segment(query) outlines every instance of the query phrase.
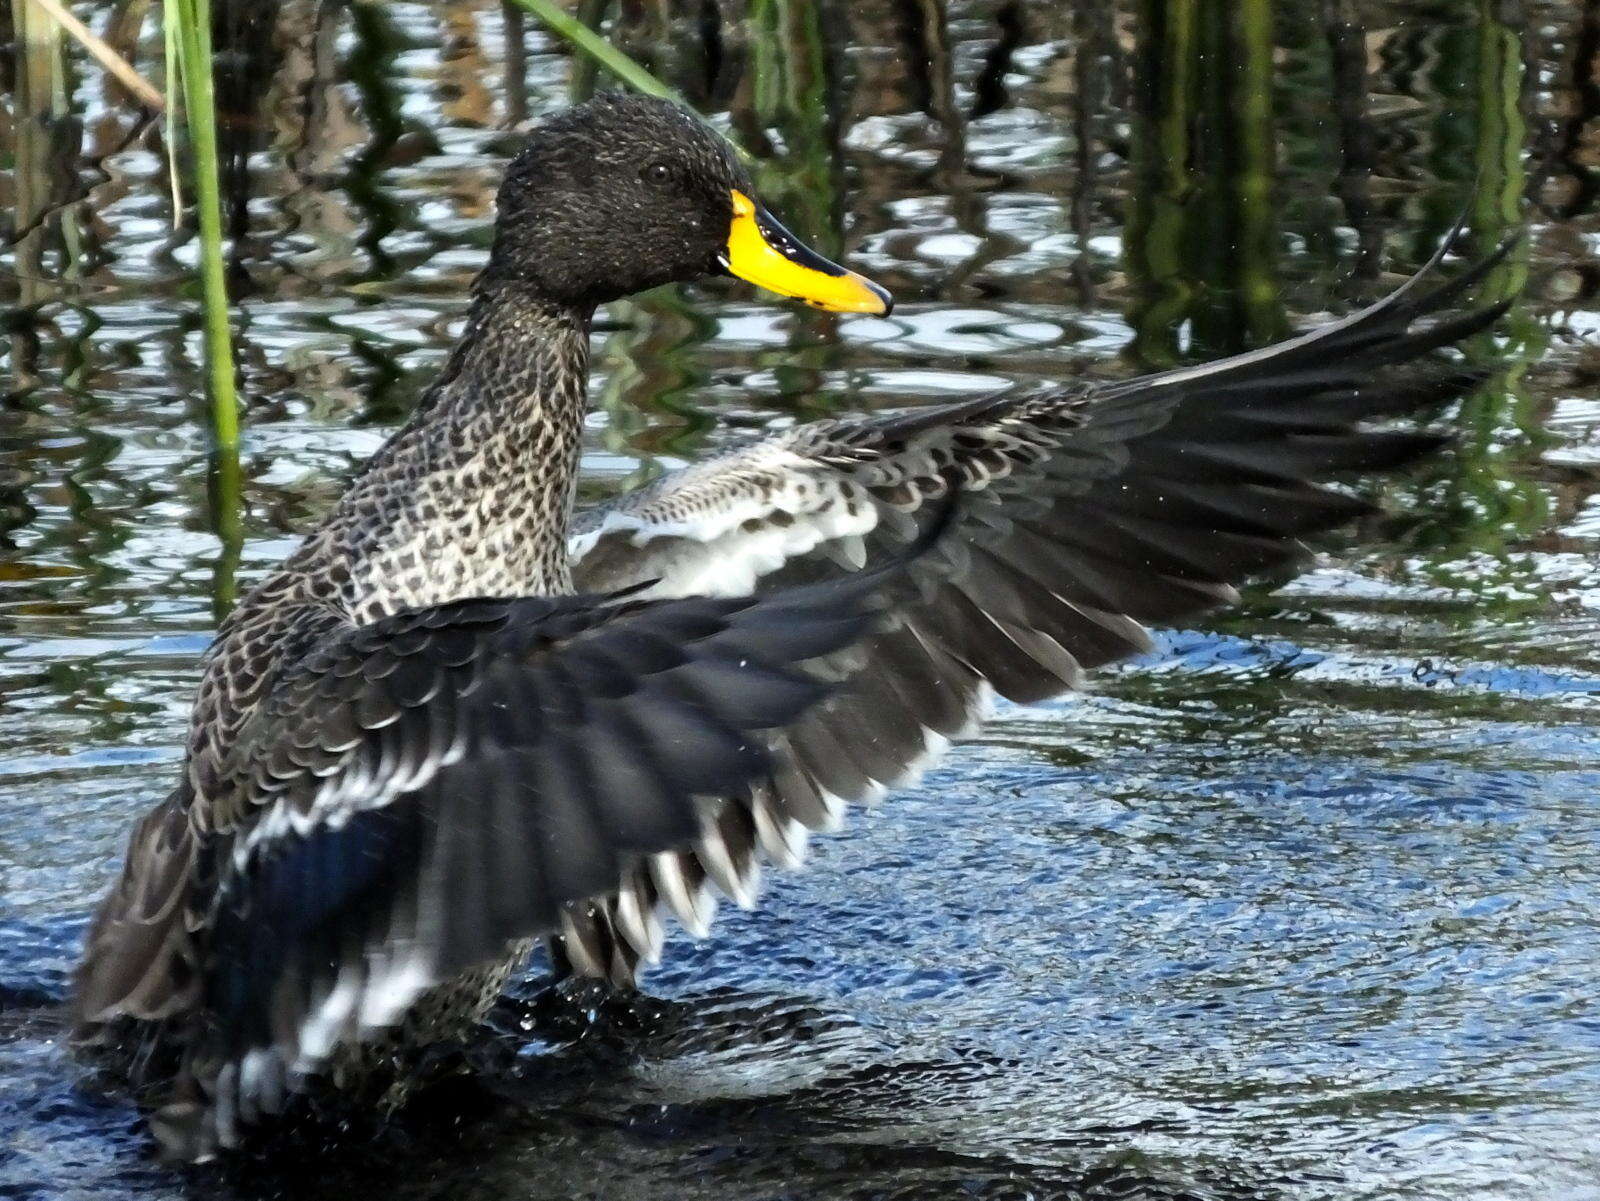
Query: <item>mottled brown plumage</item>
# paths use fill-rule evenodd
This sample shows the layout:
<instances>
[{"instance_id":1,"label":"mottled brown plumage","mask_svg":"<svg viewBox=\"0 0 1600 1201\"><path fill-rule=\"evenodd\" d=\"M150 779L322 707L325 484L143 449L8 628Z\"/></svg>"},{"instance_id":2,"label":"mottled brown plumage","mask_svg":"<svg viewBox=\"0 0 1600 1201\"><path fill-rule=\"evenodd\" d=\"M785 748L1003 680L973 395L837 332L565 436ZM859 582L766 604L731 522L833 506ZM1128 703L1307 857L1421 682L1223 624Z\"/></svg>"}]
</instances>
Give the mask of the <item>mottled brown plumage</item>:
<instances>
[{"instance_id":1,"label":"mottled brown plumage","mask_svg":"<svg viewBox=\"0 0 1600 1201\"><path fill-rule=\"evenodd\" d=\"M765 735L816 699L816 683L798 663L821 660L859 636L871 589L793 591L771 603L632 606L618 597L458 606L466 598L562 597L572 592L567 546L585 401L590 320L596 303L666 280L714 271L727 237L730 189L751 187L723 141L679 109L612 96L550 120L508 171L491 263L475 286L468 326L439 381L285 566L241 601L207 653L180 787L135 828L122 875L92 923L74 1000L80 1042L123 1045L147 1071L180 1061L155 1127L177 1155L203 1157L313 1073L359 1079L366 1042L420 1043L461 1034L474 1023L538 934L556 930L563 906L608 892L629 858L693 837L699 796L743 783L765 763ZM559 842L577 840L594 804L600 842L551 853L513 836L520 821L532 839L560 803L569 804ZM639 723L675 729L645 787L621 751L645 746ZM743 689L760 680L768 703L730 712L704 701L728 682L730 655ZM330 1006L357 967L368 993L390 972L389 995ZM479 844L454 837L472 823L449 824L470 804L486 805ZM480 864L489 852L510 854L497 875Z\"/></svg>"},{"instance_id":2,"label":"mottled brown plumage","mask_svg":"<svg viewBox=\"0 0 1600 1201\"><path fill-rule=\"evenodd\" d=\"M538 937L554 939L558 965L626 983L661 950L663 910L700 932L709 923L713 888L750 905L761 860L797 861L807 831L836 825L845 803L879 796L972 726L993 694L1028 702L1077 686L1084 670L1145 648L1144 622L1178 620L1231 599L1234 582L1295 561L1303 535L1349 520L1363 506L1319 482L1336 473L1390 471L1439 444L1432 435L1366 428L1459 395L1477 376L1431 360L1431 352L1490 324L1498 308L1450 314L1465 282L1427 295L1414 285L1365 312L1264 352L1099 389L1051 388L896 416L816 422L680 472L572 524L593 306L640 288L725 266L731 195L751 186L720 138L660 101L606 98L549 120L508 171L490 264L475 287L468 325L441 378L307 541L227 618L206 658L179 787L135 827L123 873L92 924L76 995L79 1040L134 1051L135 1069L157 1085L155 1128L172 1154L203 1158L320 1080L369 1096L374 1063L470 1029Z\"/></svg>"}]
</instances>

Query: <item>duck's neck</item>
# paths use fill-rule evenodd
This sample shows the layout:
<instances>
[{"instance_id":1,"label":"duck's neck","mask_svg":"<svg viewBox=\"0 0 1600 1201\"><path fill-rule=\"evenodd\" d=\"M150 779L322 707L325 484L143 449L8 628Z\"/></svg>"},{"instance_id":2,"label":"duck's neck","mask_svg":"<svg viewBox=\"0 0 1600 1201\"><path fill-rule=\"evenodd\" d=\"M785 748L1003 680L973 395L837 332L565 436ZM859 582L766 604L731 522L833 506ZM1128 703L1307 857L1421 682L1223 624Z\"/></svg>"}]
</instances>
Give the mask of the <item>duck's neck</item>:
<instances>
[{"instance_id":1,"label":"duck's neck","mask_svg":"<svg viewBox=\"0 0 1600 1201\"><path fill-rule=\"evenodd\" d=\"M545 301L522 283L480 278L467 326L443 373L407 424L382 448L345 497L323 534L332 537L319 557L344 579L333 581L355 618L365 620L402 608L433 605L468 597L545 594L571 591L566 542L573 504L586 404L590 312Z\"/></svg>"}]
</instances>

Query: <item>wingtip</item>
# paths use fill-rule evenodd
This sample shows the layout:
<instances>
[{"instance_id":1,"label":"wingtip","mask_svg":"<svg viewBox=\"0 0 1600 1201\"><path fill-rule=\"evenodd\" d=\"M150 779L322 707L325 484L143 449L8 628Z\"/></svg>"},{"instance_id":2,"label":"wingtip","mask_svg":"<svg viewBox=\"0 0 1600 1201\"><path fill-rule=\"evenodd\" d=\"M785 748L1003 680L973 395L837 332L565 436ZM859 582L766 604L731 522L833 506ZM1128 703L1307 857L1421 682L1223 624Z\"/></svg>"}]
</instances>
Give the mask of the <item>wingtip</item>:
<instances>
[{"instance_id":1,"label":"wingtip","mask_svg":"<svg viewBox=\"0 0 1600 1201\"><path fill-rule=\"evenodd\" d=\"M1492 252L1473 262L1457 275L1409 301L1408 305L1399 311L1407 321L1453 309L1467 293L1490 275L1522 242L1527 232L1520 227L1501 239ZM1432 275L1435 267L1459 236L1460 225L1443 243L1433 259L1393 296L1392 300L1411 296L1422 282ZM1479 312L1486 317L1483 324L1491 324L1508 311L1517 297L1513 295L1482 306Z\"/></svg>"},{"instance_id":2,"label":"wingtip","mask_svg":"<svg viewBox=\"0 0 1600 1201\"><path fill-rule=\"evenodd\" d=\"M1419 301L1417 307L1421 309L1439 308L1453 300L1503 262L1527 235L1526 226L1518 226L1498 242L1494 250L1471 264L1461 275L1428 293ZM1464 244L1469 238L1470 210L1464 208L1451 228L1442 239L1426 263L1391 298L1391 302L1411 294L1433 277L1451 252L1464 251Z\"/></svg>"},{"instance_id":3,"label":"wingtip","mask_svg":"<svg viewBox=\"0 0 1600 1201\"><path fill-rule=\"evenodd\" d=\"M1452 226L1441 241L1423 270L1431 269L1440 263L1448 254L1458 249L1460 244L1465 238L1471 218L1471 206L1464 206L1456 218Z\"/></svg>"},{"instance_id":4,"label":"wingtip","mask_svg":"<svg viewBox=\"0 0 1600 1201\"><path fill-rule=\"evenodd\" d=\"M1465 205L1423 269L1424 272L1436 266L1453 251L1466 252L1462 244L1467 240L1471 225L1472 209ZM1498 262L1527 235L1526 225L1519 225L1497 243L1496 250L1487 257Z\"/></svg>"}]
</instances>

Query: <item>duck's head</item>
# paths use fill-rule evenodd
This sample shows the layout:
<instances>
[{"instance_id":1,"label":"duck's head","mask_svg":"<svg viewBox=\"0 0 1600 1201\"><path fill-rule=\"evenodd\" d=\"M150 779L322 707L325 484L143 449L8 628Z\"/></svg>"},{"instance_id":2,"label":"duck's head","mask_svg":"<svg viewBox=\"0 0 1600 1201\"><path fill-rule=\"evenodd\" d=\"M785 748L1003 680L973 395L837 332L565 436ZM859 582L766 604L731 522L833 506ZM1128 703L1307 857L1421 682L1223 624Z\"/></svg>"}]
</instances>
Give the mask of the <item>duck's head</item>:
<instances>
[{"instance_id":1,"label":"duck's head","mask_svg":"<svg viewBox=\"0 0 1600 1201\"><path fill-rule=\"evenodd\" d=\"M543 120L511 164L502 185L490 274L525 281L551 300L585 308L669 282L727 273L829 311L887 314L893 303L887 290L821 257L790 234L757 200L748 175L724 138L671 102L639 96L607 94Z\"/></svg>"}]
</instances>

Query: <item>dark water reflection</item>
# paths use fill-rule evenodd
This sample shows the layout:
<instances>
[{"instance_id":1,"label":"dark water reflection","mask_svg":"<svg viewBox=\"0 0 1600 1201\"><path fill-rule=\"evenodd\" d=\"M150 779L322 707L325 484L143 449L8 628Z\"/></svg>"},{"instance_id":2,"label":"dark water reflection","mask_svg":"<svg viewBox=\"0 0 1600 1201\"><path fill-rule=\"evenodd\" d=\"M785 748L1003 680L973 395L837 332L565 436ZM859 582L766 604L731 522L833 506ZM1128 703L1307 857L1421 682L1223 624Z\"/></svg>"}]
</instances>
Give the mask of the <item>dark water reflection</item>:
<instances>
[{"instance_id":1,"label":"dark water reflection","mask_svg":"<svg viewBox=\"0 0 1600 1201\"><path fill-rule=\"evenodd\" d=\"M445 354L486 243L493 187L518 125L592 82L528 22L492 2L341 4L287 0L218 6L247 431L240 489L207 464L190 234L172 232L160 125L143 124L75 53L20 35L6 57L12 241L0 279L6 313L0 478L0 1197L1191 1198L1600 1198L1600 817L1597 329L1600 4L1501 0L1219 0L624 3L615 36L755 150L762 189L797 227L884 281L902 301L892 320L836 319L721 286L663 291L610 309L599 334L589 465L596 494L773 424L827 412L963 399L1015 381L1117 373L1253 344L1374 293L1420 262L1464 206L1482 245L1524 220L1531 234L1489 288L1526 291L1501 335L1469 353L1512 363L1505 383L1465 403L1461 453L1390 489L1381 552L1339 538L1313 572L1072 700L1004 713L982 740L918 787L817 845L810 873L774 880L759 914L726 914L711 942L675 941L646 998L543 997L502 1015L493 1096L443 1097L396 1127L187 1176L151 1164L127 1103L83 1085L58 1048L54 1011L89 901L104 884L128 821L171 777L199 651L229 599L278 560L424 388ZM129 45L140 4L100 2L95 27Z\"/></svg>"}]
</instances>

